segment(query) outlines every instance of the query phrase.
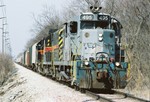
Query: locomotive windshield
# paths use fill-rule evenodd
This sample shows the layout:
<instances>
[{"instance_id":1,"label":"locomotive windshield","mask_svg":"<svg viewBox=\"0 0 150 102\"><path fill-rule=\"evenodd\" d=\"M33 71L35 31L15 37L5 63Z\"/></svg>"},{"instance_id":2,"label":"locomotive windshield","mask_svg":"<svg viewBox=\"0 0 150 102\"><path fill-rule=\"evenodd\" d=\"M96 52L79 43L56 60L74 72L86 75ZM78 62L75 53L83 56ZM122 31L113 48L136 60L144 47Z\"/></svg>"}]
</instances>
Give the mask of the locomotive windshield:
<instances>
[{"instance_id":1,"label":"locomotive windshield","mask_svg":"<svg viewBox=\"0 0 150 102\"><path fill-rule=\"evenodd\" d=\"M80 28L83 29L96 29L97 28L108 29L109 22L103 21L81 21L81 23Z\"/></svg>"}]
</instances>

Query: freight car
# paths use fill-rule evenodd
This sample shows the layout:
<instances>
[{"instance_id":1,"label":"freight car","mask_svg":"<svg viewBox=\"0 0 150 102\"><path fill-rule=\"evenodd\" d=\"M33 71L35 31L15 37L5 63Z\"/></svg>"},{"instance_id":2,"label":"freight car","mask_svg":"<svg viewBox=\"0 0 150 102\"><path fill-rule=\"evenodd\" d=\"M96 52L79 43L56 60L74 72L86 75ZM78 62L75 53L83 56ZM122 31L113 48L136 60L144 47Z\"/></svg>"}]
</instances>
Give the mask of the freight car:
<instances>
[{"instance_id":1,"label":"freight car","mask_svg":"<svg viewBox=\"0 0 150 102\"><path fill-rule=\"evenodd\" d=\"M80 15L76 16L71 20L65 23L62 28L54 32L49 33L49 36L43 39L31 47L31 49L36 49L31 53L30 47L24 55L25 59L29 58L33 69L40 73L44 75L50 76L55 79L60 81L64 81L68 83L78 89L85 90L83 89L104 88L124 88L127 83L126 79L127 75L128 64L125 60L125 51L121 47L121 32L122 26L120 22L115 18L108 14L98 12L99 8L91 8L91 12L85 13L81 13ZM29 50L29 56L27 55ZM35 59L31 63L31 60ZM34 54L34 58L33 57Z\"/></svg>"}]
</instances>

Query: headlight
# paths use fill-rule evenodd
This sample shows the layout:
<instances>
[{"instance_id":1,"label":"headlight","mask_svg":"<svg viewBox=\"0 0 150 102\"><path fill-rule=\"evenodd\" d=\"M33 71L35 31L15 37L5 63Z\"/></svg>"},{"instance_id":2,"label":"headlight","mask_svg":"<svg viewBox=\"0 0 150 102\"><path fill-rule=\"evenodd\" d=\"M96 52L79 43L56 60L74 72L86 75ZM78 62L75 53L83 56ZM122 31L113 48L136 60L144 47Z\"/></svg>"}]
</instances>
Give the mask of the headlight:
<instances>
[{"instance_id":1,"label":"headlight","mask_svg":"<svg viewBox=\"0 0 150 102\"><path fill-rule=\"evenodd\" d=\"M114 64L118 67L120 64L121 63L117 62Z\"/></svg>"},{"instance_id":2,"label":"headlight","mask_svg":"<svg viewBox=\"0 0 150 102\"><path fill-rule=\"evenodd\" d=\"M104 35L100 33L99 36L100 37L102 37Z\"/></svg>"},{"instance_id":3,"label":"headlight","mask_svg":"<svg viewBox=\"0 0 150 102\"><path fill-rule=\"evenodd\" d=\"M104 39L101 37L99 37L99 41L102 41Z\"/></svg>"},{"instance_id":4,"label":"headlight","mask_svg":"<svg viewBox=\"0 0 150 102\"><path fill-rule=\"evenodd\" d=\"M89 62L87 61L84 62L85 65L89 65Z\"/></svg>"},{"instance_id":5,"label":"headlight","mask_svg":"<svg viewBox=\"0 0 150 102\"><path fill-rule=\"evenodd\" d=\"M103 39L103 34L101 32L99 35L99 41L102 41Z\"/></svg>"}]
</instances>

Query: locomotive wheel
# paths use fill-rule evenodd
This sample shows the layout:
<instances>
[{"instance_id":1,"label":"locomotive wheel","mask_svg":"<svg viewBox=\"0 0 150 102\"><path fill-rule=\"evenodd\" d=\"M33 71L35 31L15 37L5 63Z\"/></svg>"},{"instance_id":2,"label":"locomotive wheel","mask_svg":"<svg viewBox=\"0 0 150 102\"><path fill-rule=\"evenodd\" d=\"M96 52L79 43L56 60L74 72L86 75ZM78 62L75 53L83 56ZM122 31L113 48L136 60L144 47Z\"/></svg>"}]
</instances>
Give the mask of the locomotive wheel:
<instances>
[{"instance_id":1,"label":"locomotive wheel","mask_svg":"<svg viewBox=\"0 0 150 102\"><path fill-rule=\"evenodd\" d=\"M85 93L85 89L84 88L80 88L80 92L83 93Z\"/></svg>"},{"instance_id":2,"label":"locomotive wheel","mask_svg":"<svg viewBox=\"0 0 150 102\"><path fill-rule=\"evenodd\" d=\"M111 77L109 78L108 79L104 81L105 87L105 88L109 90L113 88L113 82L114 82Z\"/></svg>"}]
</instances>

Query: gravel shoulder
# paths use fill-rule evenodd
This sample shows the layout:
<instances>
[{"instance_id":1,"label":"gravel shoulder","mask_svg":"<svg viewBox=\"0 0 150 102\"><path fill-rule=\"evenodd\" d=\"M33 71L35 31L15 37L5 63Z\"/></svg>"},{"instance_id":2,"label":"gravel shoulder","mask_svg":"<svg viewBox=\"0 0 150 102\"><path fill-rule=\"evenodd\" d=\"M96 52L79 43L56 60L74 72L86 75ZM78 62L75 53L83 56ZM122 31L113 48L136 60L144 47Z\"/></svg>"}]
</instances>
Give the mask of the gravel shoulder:
<instances>
[{"instance_id":1,"label":"gravel shoulder","mask_svg":"<svg viewBox=\"0 0 150 102\"><path fill-rule=\"evenodd\" d=\"M15 64L16 68L16 70L2 87L0 87L0 102L96 102L96 100L95 100L90 97L86 96L86 95L74 90L74 89L69 88L69 87L56 82L48 78L42 76L36 73L21 66L17 64Z\"/></svg>"}]
</instances>

